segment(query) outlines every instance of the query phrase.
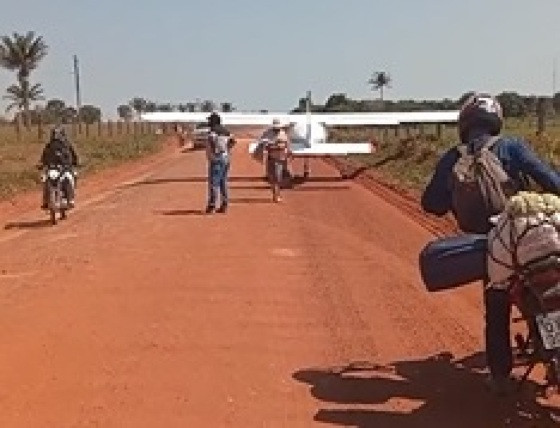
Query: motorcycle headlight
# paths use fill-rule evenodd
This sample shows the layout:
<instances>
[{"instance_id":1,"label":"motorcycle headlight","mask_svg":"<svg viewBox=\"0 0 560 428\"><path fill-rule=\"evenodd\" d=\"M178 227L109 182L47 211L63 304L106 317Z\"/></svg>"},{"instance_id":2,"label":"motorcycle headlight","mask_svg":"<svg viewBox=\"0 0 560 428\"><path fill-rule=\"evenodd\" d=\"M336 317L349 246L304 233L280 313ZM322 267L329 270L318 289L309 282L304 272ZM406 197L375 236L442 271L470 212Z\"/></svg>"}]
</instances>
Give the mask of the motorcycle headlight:
<instances>
[{"instance_id":1,"label":"motorcycle headlight","mask_svg":"<svg viewBox=\"0 0 560 428\"><path fill-rule=\"evenodd\" d=\"M58 170L50 169L47 174L48 174L49 179L54 180L56 180L59 176L60 174Z\"/></svg>"}]
</instances>

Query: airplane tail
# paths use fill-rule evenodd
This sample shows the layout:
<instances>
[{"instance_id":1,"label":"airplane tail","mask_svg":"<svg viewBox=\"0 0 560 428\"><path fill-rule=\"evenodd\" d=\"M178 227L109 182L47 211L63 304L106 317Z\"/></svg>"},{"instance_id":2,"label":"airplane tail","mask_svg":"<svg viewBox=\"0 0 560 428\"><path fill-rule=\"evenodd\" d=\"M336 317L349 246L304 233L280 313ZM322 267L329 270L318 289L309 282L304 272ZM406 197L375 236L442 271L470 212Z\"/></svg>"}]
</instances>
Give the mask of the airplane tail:
<instances>
[{"instance_id":1,"label":"airplane tail","mask_svg":"<svg viewBox=\"0 0 560 428\"><path fill-rule=\"evenodd\" d=\"M305 139L307 147L311 147L312 131L311 105L311 91L307 91L306 104L306 137Z\"/></svg>"}]
</instances>

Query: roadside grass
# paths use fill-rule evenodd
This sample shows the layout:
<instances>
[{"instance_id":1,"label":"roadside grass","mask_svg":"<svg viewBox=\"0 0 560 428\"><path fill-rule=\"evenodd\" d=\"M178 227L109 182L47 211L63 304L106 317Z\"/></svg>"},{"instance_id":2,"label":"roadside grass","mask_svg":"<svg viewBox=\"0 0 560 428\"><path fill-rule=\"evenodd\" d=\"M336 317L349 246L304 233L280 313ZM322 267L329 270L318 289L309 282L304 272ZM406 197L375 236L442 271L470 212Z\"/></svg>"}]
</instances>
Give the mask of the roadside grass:
<instances>
[{"instance_id":1,"label":"roadside grass","mask_svg":"<svg viewBox=\"0 0 560 428\"><path fill-rule=\"evenodd\" d=\"M37 132L24 133L19 141L13 126L0 126L0 200L8 199L18 192L36 187L40 182L40 172L35 168L47 139L47 135L39 140ZM154 153L162 148L162 138L152 133L140 134L119 134L110 136L101 134L102 135L79 135L75 138L71 138L83 166L80 170L81 176L109 167Z\"/></svg>"},{"instance_id":2,"label":"roadside grass","mask_svg":"<svg viewBox=\"0 0 560 428\"><path fill-rule=\"evenodd\" d=\"M440 156L458 141L457 131L455 126L444 127L440 138L436 137L436 131L434 126L425 126L423 136L416 130L410 132L416 135L405 136L402 128L398 137L393 130L382 131L365 128L348 129L332 129L328 138L333 141L377 141L377 152L369 155L353 155L348 158L368 169L379 171L388 178L413 189L419 190L424 188L433 173L436 163ZM560 117L548 120L545 134L536 137L536 119L515 120L507 119L502 134L524 137L541 158L556 168L560 168Z\"/></svg>"}]
</instances>

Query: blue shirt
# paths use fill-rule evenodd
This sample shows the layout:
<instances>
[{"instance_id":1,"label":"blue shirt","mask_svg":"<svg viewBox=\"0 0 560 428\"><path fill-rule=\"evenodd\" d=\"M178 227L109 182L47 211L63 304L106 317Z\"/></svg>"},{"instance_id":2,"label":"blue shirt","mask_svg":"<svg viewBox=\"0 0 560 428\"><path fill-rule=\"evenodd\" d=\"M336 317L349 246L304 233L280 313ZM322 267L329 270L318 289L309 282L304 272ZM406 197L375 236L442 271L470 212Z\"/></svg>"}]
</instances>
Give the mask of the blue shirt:
<instances>
[{"instance_id":1,"label":"blue shirt","mask_svg":"<svg viewBox=\"0 0 560 428\"><path fill-rule=\"evenodd\" d=\"M548 193L560 194L560 175L552 168L537 157L523 139L516 137L500 137L500 139L491 149L501 162L504 169L517 185L519 190L527 189L527 181L524 177L530 177ZM456 147L447 151L438 162L434 175L423 193L421 201L422 208L426 211L440 216L445 214L451 210L451 198L450 181L452 169L459 157L459 153ZM482 142L482 138L471 140L474 149Z\"/></svg>"}]
</instances>

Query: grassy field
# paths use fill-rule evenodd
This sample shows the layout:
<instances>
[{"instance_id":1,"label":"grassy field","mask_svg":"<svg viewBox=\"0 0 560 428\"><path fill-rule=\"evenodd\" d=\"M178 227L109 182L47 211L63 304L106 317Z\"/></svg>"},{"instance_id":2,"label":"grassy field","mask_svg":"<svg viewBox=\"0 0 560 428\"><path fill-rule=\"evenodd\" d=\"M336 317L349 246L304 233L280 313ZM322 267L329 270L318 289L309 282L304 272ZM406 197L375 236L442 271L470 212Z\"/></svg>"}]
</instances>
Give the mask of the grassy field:
<instances>
[{"instance_id":1,"label":"grassy field","mask_svg":"<svg viewBox=\"0 0 560 428\"><path fill-rule=\"evenodd\" d=\"M413 189L420 189L424 188L433 171L438 158L449 148L456 144L458 140L456 127L445 127L440 139L436 137L435 127L426 125L424 136L416 135L406 136L402 129L397 137L392 129L387 132L369 129L335 129L330 132L329 138L334 141L361 141L375 139L379 142L377 153L370 155L355 155L352 159L395 180ZM536 152L544 159L556 168L560 168L560 117L548 120L546 134L536 137L536 119L514 120L507 120L503 131L504 135L524 136ZM418 131L411 131L411 134L418 134Z\"/></svg>"},{"instance_id":2,"label":"grassy field","mask_svg":"<svg viewBox=\"0 0 560 428\"><path fill-rule=\"evenodd\" d=\"M126 133L123 129L122 133L113 132L110 137L102 128L100 136L97 127L86 136L84 131L71 139L74 144L83 168L79 171L82 175L156 152L161 148L161 137L151 133ZM19 191L36 187L40 182L40 175L35 166L39 159L47 137L39 138L39 134L36 129L29 132L24 132L19 140L13 126L0 126L0 200L9 198Z\"/></svg>"}]
</instances>

